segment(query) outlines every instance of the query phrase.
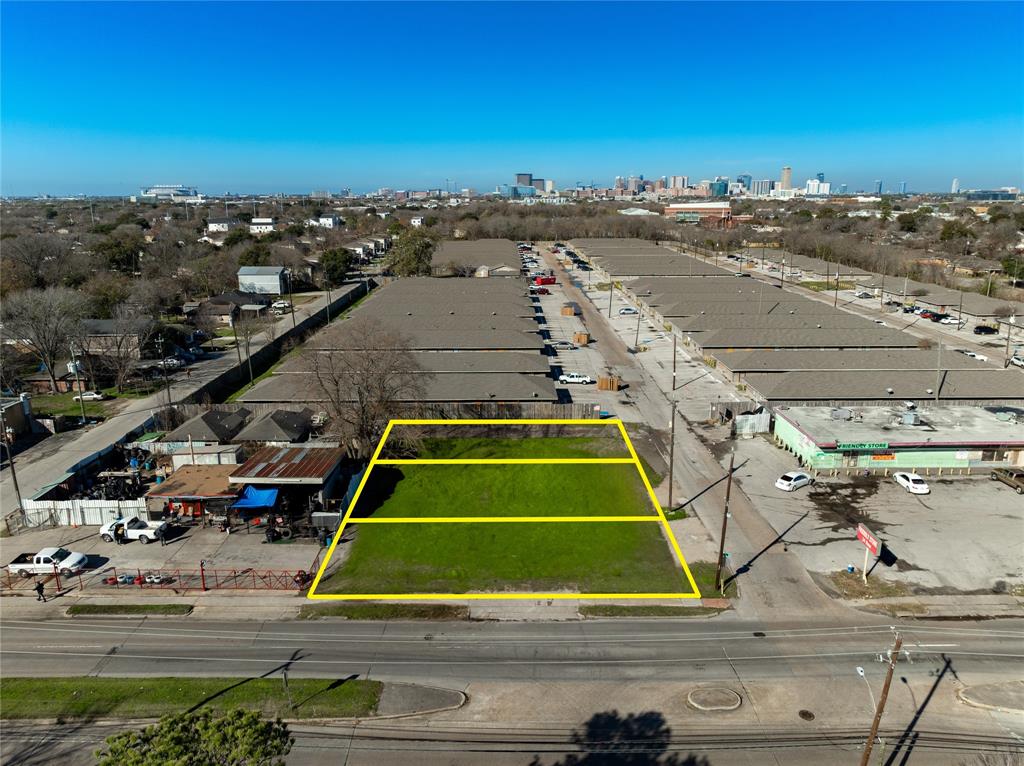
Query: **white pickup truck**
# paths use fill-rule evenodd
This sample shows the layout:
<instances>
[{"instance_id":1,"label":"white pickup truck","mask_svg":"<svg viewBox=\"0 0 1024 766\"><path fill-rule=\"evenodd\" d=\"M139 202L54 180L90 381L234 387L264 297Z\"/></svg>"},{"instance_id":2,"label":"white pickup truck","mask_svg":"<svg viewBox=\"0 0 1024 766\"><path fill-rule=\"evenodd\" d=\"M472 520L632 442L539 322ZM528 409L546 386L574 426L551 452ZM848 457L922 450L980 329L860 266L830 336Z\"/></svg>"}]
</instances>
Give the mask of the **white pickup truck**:
<instances>
[{"instance_id":1,"label":"white pickup truck","mask_svg":"<svg viewBox=\"0 0 1024 766\"><path fill-rule=\"evenodd\" d=\"M120 518L112 521L101 527L99 533L104 542L111 542L115 540L115 527L120 526L124 529L125 539L130 540L137 540L144 545L156 540L167 531L167 522L152 523L144 521L137 517L132 517L127 519Z\"/></svg>"},{"instance_id":2,"label":"white pickup truck","mask_svg":"<svg viewBox=\"0 0 1024 766\"><path fill-rule=\"evenodd\" d=\"M73 552L63 548L49 547L41 550L36 554L24 553L20 555L8 565L9 572L23 578L27 578L34 575L48 575L57 572L63 576L69 576L83 570L87 562L87 556L81 553Z\"/></svg>"}]
</instances>

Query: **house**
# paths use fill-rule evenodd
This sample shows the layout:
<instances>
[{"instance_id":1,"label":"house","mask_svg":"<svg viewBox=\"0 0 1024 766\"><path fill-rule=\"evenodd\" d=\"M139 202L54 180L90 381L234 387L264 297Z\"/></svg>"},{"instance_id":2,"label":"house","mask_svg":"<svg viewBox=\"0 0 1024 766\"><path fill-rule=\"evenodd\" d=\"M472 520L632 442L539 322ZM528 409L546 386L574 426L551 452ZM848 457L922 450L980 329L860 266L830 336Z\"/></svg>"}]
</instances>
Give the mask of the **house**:
<instances>
[{"instance_id":1,"label":"house","mask_svg":"<svg viewBox=\"0 0 1024 766\"><path fill-rule=\"evenodd\" d=\"M344 220L339 216L333 213L326 213L310 219L307 222L307 226L331 229L339 228L344 225Z\"/></svg>"},{"instance_id":2,"label":"house","mask_svg":"<svg viewBox=\"0 0 1024 766\"><path fill-rule=\"evenodd\" d=\"M275 230L275 224L273 218L254 217L249 224L249 233L253 235L257 236L269 233Z\"/></svg>"},{"instance_id":3,"label":"house","mask_svg":"<svg viewBox=\"0 0 1024 766\"><path fill-rule=\"evenodd\" d=\"M30 397L26 394L22 394L17 398L6 398L0 399L0 412L2 412L3 431L0 435L0 439L9 445L14 443L18 438L32 432L33 417Z\"/></svg>"},{"instance_id":4,"label":"house","mask_svg":"<svg viewBox=\"0 0 1024 766\"><path fill-rule=\"evenodd\" d=\"M351 252L362 262L369 262L374 252L374 247L363 241L352 241L341 246Z\"/></svg>"},{"instance_id":5,"label":"house","mask_svg":"<svg viewBox=\"0 0 1024 766\"><path fill-rule=\"evenodd\" d=\"M241 221L235 218L210 218L207 222L206 230L208 234L217 233L226 233L235 228L241 226Z\"/></svg>"},{"instance_id":6,"label":"house","mask_svg":"<svg viewBox=\"0 0 1024 766\"><path fill-rule=\"evenodd\" d=\"M425 216L421 215L415 215L410 220L410 225L413 227L418 228L423 226L425 221Z\"/></svg>"},{"instance_id":7,"label":"house","mask_svg":"<svg viewBox=\"0 0 1024 766\"><path fill-rule=\"evenodd\" d=\"M78 358L78 375L75 374L75 364L68 360L58 362L55 366L56 392L63 393L88 390L93 387L94 381L90 378L88 371L96 368L96 364L82 358ZM30 393L45 394L53 393L50 377L44 366L40 365L38 371L21 377L21 382Z\"/></svg>"},{"instance_id":8,"label":"house","mask_svg":"<svg viewBox=\"0 0 1024 766\"><path fill-rule=\"evenodd\" d=\"M193 316L199 318L210 317L222 325L230 327L234 325L235 320L239 318L240 312L240 305L231 302L223 303L216 303L211 300L200 302L198 309L194 312Z\"/></svg>"},{"instance_id":9,"label":"house","mask_svg":"<svg viewBox=\"0 0 1024 766\"><path fill-rule=\"evenodd\" d=\"M282 409L274 410L255 420L243 429L234 439L235 443L256 442L266 445L276 445L281 446L303 441L309 436L313 412L308 408L297 411Z\"/></svg>"},{"instance_id":10,"label":"house","mask_svg":"<svg viewBox=\"0 0 1024 766\"><path fill-rule=\"evenodd\" d=\"M217 444L230 442L242 429L251 412L243 407L232 411L211 410L197 415L163 437L160 441L185 443L190 441L194 444Z\"/></svg>"},{"instance_id":11,"label":"house","mask_svg":"<svg viewBox=\"0 0 1024 766\"><path fill-rule=\"evenodd\" d=\"M280 295L286 292L286 274L283 266L241 266L237 273L240 290L263 295Z\"/></svg>"},{"instance_id":12,"label":"house","mask_svg":"<svg viewBox=\"0 0 1024 766\"><path fill-rule=\"evenodd\" d=\"M87 319L82 322L83 329L82 346L84 353L98 356L113 355L122 358L141 358L142 337L147 334L148 321L142 320L138 323L126 323L105 319Z\"/></svg>"}]
</instances>

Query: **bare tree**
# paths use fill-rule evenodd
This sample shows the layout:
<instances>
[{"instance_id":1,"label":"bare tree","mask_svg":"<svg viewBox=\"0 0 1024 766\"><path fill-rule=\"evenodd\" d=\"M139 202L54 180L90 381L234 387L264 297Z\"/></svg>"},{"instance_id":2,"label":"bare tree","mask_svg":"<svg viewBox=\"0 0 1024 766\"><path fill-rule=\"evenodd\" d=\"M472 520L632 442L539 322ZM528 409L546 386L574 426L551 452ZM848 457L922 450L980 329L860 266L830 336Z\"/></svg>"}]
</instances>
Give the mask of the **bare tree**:
<instances>
[{"instance_id":1,"label":"bare tree","mask_svg":"<svg viewBox=\"0 0 1024 766\"><path fill-rule=\"evenodd\" d=\"M124 302L113 309L112 333L105 337L101 348L93 348L88 338L83 338L81 345L84 351L98 357L102 366L109 372L115 383L118 393L122 392L134 374L143 349L155 335L158 325L148 313Z\"/></svg>"},{"instance_id":2,"label":"bare tree","mask_svg":"<svg viewBox=\"0 0 1024 766\"><path fill-rule=\"evenodd\" d=\"M254 385L254 377L251 359L251 347L253 342L261 336L266 336L268 341L273 340L276 323L276 319L271 316L264 315L241 318L235 321L233 328L237 343L244 349L250 378L250 386Z\"/></svg>"},{"instance_id":3,"label":"bare tree","mask_svg":"<svg viewBox=\"0 0 1024 766\"><path fill-rule=\"evenodd\" d=\"M57 390L55 370L56 364L69 353L71 340L77 337L86 311L86 303L82 295L76 291L62 287L48 287L41 290L28 290L8 296L4 301L2 316L5 333L17 342L24 344L44 365L50 379L52 392Z\"/></svg>"},{"instance_id":4,"label":"bare tree","mask_svg":"<svg viewBox=\"0 0 1024 766\"><path fill-rule=\"evenodd\" d=\"M327 352L309 349L307 358L316 387L325 399L332 430L351 443L359 456L367 456L381 437L390 419L394 417L398 404L422 397L430 375L418 366L411 352L408 340L398 333L364 319L353 319L345 322L338 346L341 350Z\"/></svg>"}]
</instances>

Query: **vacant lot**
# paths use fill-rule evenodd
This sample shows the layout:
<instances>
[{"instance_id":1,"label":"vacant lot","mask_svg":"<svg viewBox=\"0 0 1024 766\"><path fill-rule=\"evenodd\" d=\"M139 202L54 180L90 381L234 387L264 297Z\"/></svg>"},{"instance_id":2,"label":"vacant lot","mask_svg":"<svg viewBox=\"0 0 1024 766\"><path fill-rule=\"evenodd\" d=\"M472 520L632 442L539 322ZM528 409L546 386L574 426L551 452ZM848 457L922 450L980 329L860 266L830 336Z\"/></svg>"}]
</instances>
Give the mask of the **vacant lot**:
<instances>
[{"instance_id":1,"label":"vacant lot","mask_svg":"<svg viewBox=\"0 0 1024 766\"><path fill-rule=\"evenodd\" d=\"M352 518L467 517L504 516L594 516L655 515L635 465L619 464L514 464L510 465L425 465L377 466L373 469L356 506Z\"/></svg>"},{"instance_id":2,"label":"vacant lot","mask_svg":"<svg viewBox=\"0 0 1024 766\"><path fill-rule=\"evenodd\" d=\"M355 534L334 555L344 557L341 566L318 585L317 593L363 594L521 592L612 593L687 593L692 591L674 557L639 474L634 464L399 465L375 466L353 516L383 521L391 519L582 516L645 516L652 521L550 522L428 522L355 524ZM488 438L426 439L418 444L417 457L431 459L623 457L626 449L616 431L615 438Z\"/></svg>"}]
</instances>

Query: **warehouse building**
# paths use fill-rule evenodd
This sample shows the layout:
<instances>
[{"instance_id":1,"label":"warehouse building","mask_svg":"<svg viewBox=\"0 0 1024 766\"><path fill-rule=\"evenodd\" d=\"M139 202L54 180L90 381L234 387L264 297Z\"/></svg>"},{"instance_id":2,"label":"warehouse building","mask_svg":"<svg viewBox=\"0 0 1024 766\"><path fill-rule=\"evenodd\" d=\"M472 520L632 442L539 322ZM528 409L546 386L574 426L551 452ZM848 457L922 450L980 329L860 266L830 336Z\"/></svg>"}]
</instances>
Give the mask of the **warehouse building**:
<instances>
[{"instance_id":1,"label":"warehouse building","mask_svg":"<svg viewBox=\"0 0 1024 766\"><path fill-rule=\"evenodd\" d=\"M948 370L992 369L981 361L959 354L943 353L940 358L937 350L913 349L895 350L877 349L866 351L845 351L839 354L832 351L804 350L789 350L716 352L711 355L719 372L728 380L735 383L743 382L748 374L765 373L781 374L792 371L805 370L827 371L838 370L884 371L905 370L935 371L940 368Z\"/></svg>"},{"instance_id":2,"label":"warehouse building","mask_svg":"<svg viewBox=\"0 0 1024 766\"><path fill-rule=\"evenodd\" d=\"M894 470L963 474L988 470L995 467L1024 466L1024 409L999 406L974 407L925 405L909 409L901 403L888 406L858 407L835 409L823 407L797 407L776 410L772 434L777 444L796 455L804 467L833 474L869 471L887 474Z\"/></svg>"},{"instance_id":3,"label":"warehouse building","mask_svg":"<svg viewBox=\"0 0 1024 766\"><path fill-rule=\"evenodd\" d=\"M518 277L521 272L520 259L516 244L509 239L482 239L444 241L435 250L432 257L432 275L444 277L458 276L491 277L495 276Z\"/></svg>"}]
</instances>

